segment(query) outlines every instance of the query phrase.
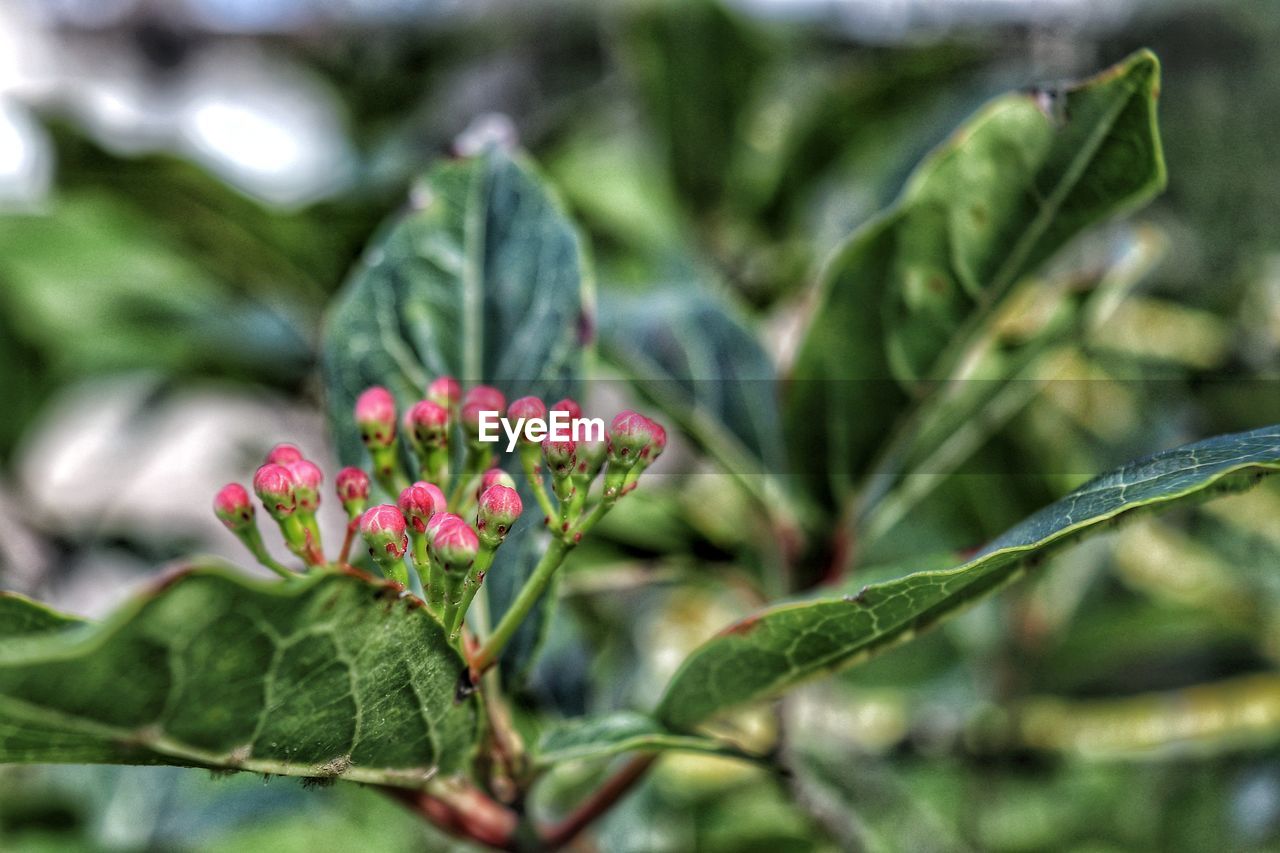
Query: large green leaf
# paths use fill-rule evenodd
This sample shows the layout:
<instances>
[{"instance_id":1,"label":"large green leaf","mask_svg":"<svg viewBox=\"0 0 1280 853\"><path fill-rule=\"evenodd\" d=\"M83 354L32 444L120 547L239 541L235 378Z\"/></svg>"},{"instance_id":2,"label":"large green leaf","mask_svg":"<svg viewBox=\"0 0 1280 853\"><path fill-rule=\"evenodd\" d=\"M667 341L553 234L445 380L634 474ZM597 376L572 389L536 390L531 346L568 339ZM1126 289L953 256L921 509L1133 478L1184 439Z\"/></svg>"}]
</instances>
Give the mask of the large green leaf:
<instances>
[{"instance_id":1,"label":"large green leaf","mask_svg":"<svg viewBox=\"0 0 1280 853\"><path fill-rule=\"evenodd\" d=\"M1148 199L1164 184L1165 174L1155 118L1160 66L1153 54L1143 51L1094 78L1062 90L1038 90L1008 95L989 104L918 168L895 206L851 237L827 265L812 320L799 349L788 394L785 425L796 465L816 495L830 506L838 506L853 487L895 420L914 397L930 392L930 381L953 379L983 346L991 319L1017 283L1087 226Z\"/></svg>"},{"instance_id":2,"label":"large green leaf","mask_svg":"<svg viewBox=\"0 0 1280 853\"><path fill-rule=\"evenodd\" d=\"M101 625L78 624L18 597L0 598L0 624L6 637L0 645L0 762L172 764L419 787L435 775L460 771L471 752L478 728L475 700L456 691L465 666L433 618L397 589L352 573L321 573L285 583L254 581L222 568L200 568L178 574L121 609Z\"/></svg>"},{"instance_id":3,"label":"large green leaf","mask_svg":"<svg viewBox=\"0 0 1280 853\"><path fill-rule=\"evenodd\" d=\"M580 374L591 323L590 289L578 235L558 203L526 163L492 148L482 156L439 164L413 189L410 208L387 225L365 254L327 320L321 351L332 426L344 462L356 462L363 457L350 410L358 393L372 384L384 384L406 405L421 398L430 379L446 373L467 382L488 382L513 395L537 394L554 398L570 391Z\"/></svg>"},{"instance_id":4,"label":"large green leaf","mask_svg":"<svg viewBox=\"0 0 1280 853\"><path fill-rule=\"evenodd\" d=\"M948 570L919 572L896 580L868 586L857 595L777 606L733 625L695 651L674 676L657 710L658 719L676 729L688 729L722 709L775 694L805 679L849 665L910 637L995 591L1043 559L1046 549L1106 528L1107 524L1142 509L1161 509L1216 489L1228 489L1251 483L1268 471L1280 469L1280 425L1237 434L1220 436L1150 456L1099 477L1012 528L964 564Z\"/></svg>"}]
</instances>

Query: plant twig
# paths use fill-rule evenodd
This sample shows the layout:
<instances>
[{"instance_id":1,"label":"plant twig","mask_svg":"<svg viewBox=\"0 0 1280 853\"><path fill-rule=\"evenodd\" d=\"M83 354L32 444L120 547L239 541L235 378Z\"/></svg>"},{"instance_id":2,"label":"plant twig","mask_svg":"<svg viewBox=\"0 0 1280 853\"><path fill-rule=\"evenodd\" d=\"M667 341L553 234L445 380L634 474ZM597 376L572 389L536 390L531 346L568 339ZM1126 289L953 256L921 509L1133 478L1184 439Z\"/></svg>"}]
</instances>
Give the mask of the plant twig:
<instances>
[{"instance_id":1,"label":"plant twig","mask_svg":"<svg viewBox=\"0 0 1280 853\"><path fill-rule=\"evenodd\" d=\"M555 851L567 845L594 821L620 801L645 774L658 757L657 752L633 757L615 775L611 777L563 820L549 827L540 834L540 850Z\"/></svg>"},{"instance_id":2,"label":"plant twig","mask_svg":"<svg viewBox=\"0 0 1280 853\"><path fill-rule=\"evenodd\" d=\"M515 851L519 849L518 839L519 817L514 811L495 801L476 788L468 786L449 796L382 785L380 790L401 803L442 831L455 837L484 844L496 850Z\"/></svg>"}]
</instances>

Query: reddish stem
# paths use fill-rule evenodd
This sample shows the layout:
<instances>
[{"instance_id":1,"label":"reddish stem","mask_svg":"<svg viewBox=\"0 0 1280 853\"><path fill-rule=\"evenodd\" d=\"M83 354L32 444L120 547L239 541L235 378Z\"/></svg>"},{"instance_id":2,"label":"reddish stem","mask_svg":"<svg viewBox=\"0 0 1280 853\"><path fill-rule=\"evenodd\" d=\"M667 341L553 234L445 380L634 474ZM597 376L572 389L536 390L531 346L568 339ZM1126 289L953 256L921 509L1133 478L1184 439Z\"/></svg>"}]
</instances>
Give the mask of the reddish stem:
<instances>
[{"instance_id":1,"label":"reddish stem","mask_svg":"<svg viewBox=\"0 0 1280 853\"><path fill-rule=\"evenodd\" d=\"M563 820L549 827L540 834L543 850L554 851L568 844L590 824L620 801L644 775L657 758L657 753L632 757L615 775L611 777Z\"/></svg>"},{"instance_id":2,"label":"reddish stem","mask_svg":"<svg viewBox=\"0 0 1280 853\"><path fill-rule=\"evenodd\" d=\"M358 527L359 517L349 519L345 536L337 561L341 564L348 564L350 552Z\"/></svg>"},{"instance_id":3,"label":"reddish stem","mask_svg":"<svg viewBox=\"0 0 1280 853\"><path fill-rule=\"evenodd\" d=\"M465 788L447 798L425 792L384 786L383 791L443 831L456 837L481 843L498 850L513 851L518 850L517 835L519 819L517 814L474 788Z\"/></svg>"}]
</instances>

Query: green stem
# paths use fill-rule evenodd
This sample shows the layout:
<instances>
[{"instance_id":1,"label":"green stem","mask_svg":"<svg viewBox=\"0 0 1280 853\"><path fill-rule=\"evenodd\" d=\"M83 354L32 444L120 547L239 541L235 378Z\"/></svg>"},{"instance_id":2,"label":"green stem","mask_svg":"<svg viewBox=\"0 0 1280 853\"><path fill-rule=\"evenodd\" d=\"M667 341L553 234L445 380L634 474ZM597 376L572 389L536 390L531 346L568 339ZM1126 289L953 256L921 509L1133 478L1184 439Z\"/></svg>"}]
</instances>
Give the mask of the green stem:
<instances>
[{"instance_id":1,"label":"green stem","mask_svg":"<svg viewBox=\"0 0 1280 853\"><path fill-rule=\"evenodd\" d=\"M472 667L477 672L482 673L491 668L506 645L537 602L573 545L560 538L554 538L515 600L504 615L493 632L472 661Z\"/></svg>"},{"instance_id":2,"label":"green stem","mask_svg":"<svg viewBox=\"0 0 1280 853\"><path fill-rule=\"evenodd\" d=\"M496 548L482 544L481 548L469 572L461 606L453 616L446 622L446 626L450 633L450 642L456 641L465 620L465 616L473 601L480 589L485 575L488 571L494 559Z\"/></svg>"},{"instance_id":3,"label":"green stem","mask_svg":"<svg viewBox=\"0 0 1280 853\"><path fill-rule=\"evenodd\" d=\"M295 573L274 559L267 550L257 526L253 524L247 528L236 532L241 541L260 564L284 578L296 577Z\"/></svg>"},{"instance_id":4,"label":"green stem","mask_svg":"<svg viewBox=\"0 0 1280 853\"><path fill-rule=\"evenodd\" d=\"M522 444L519 451L522 465L527 481L544 516L548 525L556 516L556 511L547 493L541 471L541 452L538 446L534 444Z\"/></svg>"},{"instance_id":5,"label":"green stem","mask_svg":"<svg viewBox=\"0 0 1280 853\"><path fill-rule=\"evenodd\" d=\"M410 484L401 468L397 447L393 443L390 447L374 449L370 451L375 479L386 493L394 499Z\"/></svg>"}]
</instances>

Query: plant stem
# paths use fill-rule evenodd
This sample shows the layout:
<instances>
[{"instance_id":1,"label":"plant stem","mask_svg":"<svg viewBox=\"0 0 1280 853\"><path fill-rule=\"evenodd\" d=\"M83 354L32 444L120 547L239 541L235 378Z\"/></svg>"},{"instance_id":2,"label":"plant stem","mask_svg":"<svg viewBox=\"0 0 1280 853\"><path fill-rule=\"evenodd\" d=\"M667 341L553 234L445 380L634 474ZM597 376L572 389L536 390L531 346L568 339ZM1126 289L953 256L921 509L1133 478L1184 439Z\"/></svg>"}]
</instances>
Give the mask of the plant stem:
<instances>
[{"instance_id":1,"label":"plant stem","mask_svg":"<svg viewBox=\"0 0 1280 853\"><path fill-rule=\"evenodd\" d=\"M449 630L451 643L456 640L464 622L466 613L480 588L485 575L492 564L497 549L482 545L470 570L466 581L467 585L461 605L451 617L445 621L445 627Z\"/></svg>"},{"instance_id":2,"label":"plant stem","mask_svg":"<svg viewBox=\"0 0 1280 853\"><path fill-rule=\"evenodd\" d=\"M537 445L528 444L520 447L519 455L526 479L546 520L546 524L550 525L557 513L547 493L540 466L541 452Z\"/></svg>"},{"instance_id":3,"label":"plant stem","mask_svg":"<svg viewBox=\"0 0 1280 853\"><path fill-rule=\"evenodd\" d=\"M471 663L476 673L483 673L493 666L502 650L535 605L567 554L573 548L571 544L560 538L554 538L517 597Z\"/></svg>"},{"instance_id":4,"label":"plant stem","mask_svg":"<svg viewBox=\"0 0 1280 853\"><path fill-rule=\"evenodd\" d=\"M482 843L497 850L514 851L518 849L519 818L515 812L492 799L476 788L468 786L453 794L443 795L388 786L383 786L381 790L413 811L444 832L459 838Z\"/></svg>"},{"instance_id":5,"label":"plant stem","mask_svg":"<svg viewBox=\"0 0 1280 853\"><path fill-rule=\"evenodd\" d=\"M237 534L242 542L260 564L284 578L296 577L295 573L274 559L267 550L257 526L253 524Z\"/></svg>"},{"instance_id":6,"label":"plant stem","mask_svg":"<svg viewBox=\"0 0 1280 853\"><path fill-rule=\"evenodd\" d=\"M634 785L639 782L657 758L657 753L633 756L615 775L611 777L563 820L553 825L540 834L541 850L554 851L566 846L591 823L606 812L627 794Z\"/></svg>"},{"instance_id":7,"label":"plant stem","mask_svg":"<svg viewBox=\"0 0 1280 853\"><path fill-rule=\"evenodd\" d=\"M359 525L359 516L349 519L346 529L344 540L337 561L340 564L348 564L350 553Z\"/></svg>"}]
</instances>

